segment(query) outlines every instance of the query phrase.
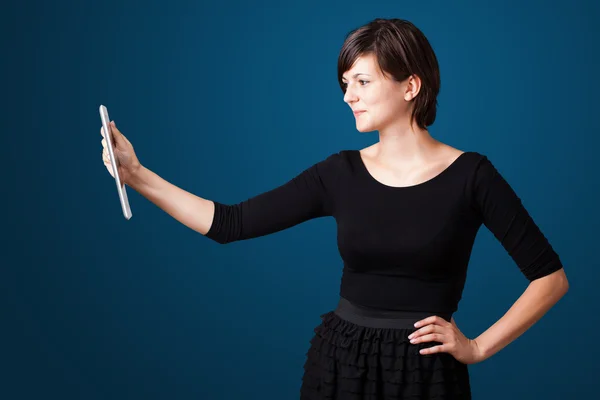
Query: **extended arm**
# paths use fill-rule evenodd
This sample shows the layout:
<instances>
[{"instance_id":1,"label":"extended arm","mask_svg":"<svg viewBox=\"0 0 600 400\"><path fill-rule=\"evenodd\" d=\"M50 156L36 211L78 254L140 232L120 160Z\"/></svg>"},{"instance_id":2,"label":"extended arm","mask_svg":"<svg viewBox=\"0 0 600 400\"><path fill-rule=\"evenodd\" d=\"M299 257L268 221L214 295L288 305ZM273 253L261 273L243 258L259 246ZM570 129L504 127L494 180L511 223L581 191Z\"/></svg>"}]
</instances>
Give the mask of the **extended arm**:
<instances>
[{"instance_id":1,"label":"extended arm","mask_svg":"<svg viewBox=\"0 0 600 400\"><path fill-rule=\"evenodd\" d=\"M262 193L237 204L229 205L205 199L188 192L168 182L145 167L141 167L129 184L134 189L177 220L192 229L221 244L252 238L280 231L310 219L331 214L331 193L336 169L337 155L333 154L326 159L311 166L286 183L269 191Z\"/></svg>"}]
</instances>

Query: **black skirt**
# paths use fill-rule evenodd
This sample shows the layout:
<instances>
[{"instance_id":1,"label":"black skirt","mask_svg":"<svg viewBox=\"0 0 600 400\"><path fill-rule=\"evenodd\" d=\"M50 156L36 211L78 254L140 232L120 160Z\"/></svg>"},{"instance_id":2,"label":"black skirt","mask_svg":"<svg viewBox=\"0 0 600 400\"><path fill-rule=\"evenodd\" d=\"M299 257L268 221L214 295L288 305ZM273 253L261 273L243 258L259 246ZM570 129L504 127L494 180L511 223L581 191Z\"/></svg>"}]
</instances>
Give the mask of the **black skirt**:
<instances>
[{"instance_id":1,"label":"black skirt","mask_svg":"<svg viewBox=\"0 0 600 400\"><path fill-rule=\"evenodd\" d=\"M418 350L441 344L437 342L411 344L408 337L415 330L413 323L432 315L432 313L381 310L354 305L342 297L336 309L321 315L321 323L315 328L306 357L300 393L300 400L359 400L426 399L472 399L467 365L458 361L450 353L420 354ZM449 322L452 315L436 314Z\"/></svg>"}]
</instances>

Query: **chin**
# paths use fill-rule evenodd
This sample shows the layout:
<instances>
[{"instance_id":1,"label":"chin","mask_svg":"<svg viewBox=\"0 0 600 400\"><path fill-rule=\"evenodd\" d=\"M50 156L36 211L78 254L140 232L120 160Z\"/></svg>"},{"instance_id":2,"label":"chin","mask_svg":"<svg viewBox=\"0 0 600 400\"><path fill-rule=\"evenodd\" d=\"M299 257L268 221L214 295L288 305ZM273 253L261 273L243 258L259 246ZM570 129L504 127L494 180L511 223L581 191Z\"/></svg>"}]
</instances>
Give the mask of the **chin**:
<instances>
[{"instance_id":1,"label":"chin","mask_svg":"<svg viewBox=\"0 0 600 400\"><path fill-rule=\"evenodd\" d=\"M357 126L356 127L359 132L371 132L376 130L374 127L368 124L357 124Z\"/></svg>"}]
</instances>

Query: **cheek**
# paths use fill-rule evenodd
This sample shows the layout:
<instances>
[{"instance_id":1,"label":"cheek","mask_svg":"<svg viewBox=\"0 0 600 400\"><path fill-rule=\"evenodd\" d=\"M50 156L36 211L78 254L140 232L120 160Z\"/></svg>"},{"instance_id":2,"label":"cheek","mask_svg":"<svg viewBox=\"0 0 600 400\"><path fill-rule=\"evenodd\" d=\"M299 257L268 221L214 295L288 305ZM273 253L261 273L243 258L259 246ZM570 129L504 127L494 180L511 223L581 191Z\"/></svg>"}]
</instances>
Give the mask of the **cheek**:
<instances>
[{"instance_id":1,"label":"cheek","mask_svg":"<svg viewBox=\"0 0 600 400\"><path fill-rule=\"evenodd\" d=\"M376 123L388 121L390 118L394 118L398 116L398 113L402 111L402 106L401 99L398 99L398 95L379 88L372 88L372 90L365 91L360 97L361 103L368 111L368 120L372 123Z\"/></svg>"},{"instance_id":2,"label":"cheek","mask_svg":"<svg viewBox=\"0 0 600 400\"><path fill-rule=\"evenodd\" d=\"M380 98L377 104L377 108L378 114L380 118L386 119L390 117L396 117L404 112L406 107L406 102L396 96L391 96Z\"/></svg>"},{"instance_id":3,"label":"cheek","mask_svg":"<svg viewBox=\"0 0 600 400\"><path fill-rule=\"evenodd\" d=\"M372 91L364 91L366 92L362 94L361 99L362 103L364 104L366 108L370 110L371 107L375 107L381 99Z\"/></svg>"},{"instance_id":4,"label":"cheek","mask_svg":"<svg viewBox=\"0 0 600 400\"><path fill-rule=\"evenodd\" d=\"M389 109L393 109L395 104L396 100L391 94L379 89L373 88L373 90L366 91L363 95L361 100L366 107L369 111L377 112L378 115L385 112Z\"/></svg>"}]
</instances>

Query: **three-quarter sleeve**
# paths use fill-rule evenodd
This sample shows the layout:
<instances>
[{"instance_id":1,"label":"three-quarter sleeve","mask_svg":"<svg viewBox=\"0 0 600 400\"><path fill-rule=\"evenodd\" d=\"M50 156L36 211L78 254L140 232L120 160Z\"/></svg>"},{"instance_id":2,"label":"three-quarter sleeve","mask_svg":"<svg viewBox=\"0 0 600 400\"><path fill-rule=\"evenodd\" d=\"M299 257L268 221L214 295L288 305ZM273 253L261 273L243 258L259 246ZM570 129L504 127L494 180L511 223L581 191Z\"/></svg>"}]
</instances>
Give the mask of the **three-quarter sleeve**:
<instances>
[{"instance_id":1,"label":"three-quarter sleeve","mask_svg":"<svg viewBox=\"0 0 600 400\"><path fill-rule=\"evenodd\" d=\"M215 201L215 210L212 224L205 236L221 244L258 237L277 232L294 226L310 219L332 215L332 197L338 163L339 153L335 153L306 169L285 184L236 204L228 205Z\"/></svg>"},{"instance_id":2,"label":"three-quarter sleeve","mask_svg":"<svg viewBox=\"0 0 600 400\"><path fill-rule=\"evenodd\" d=\"M486 156L482 155L478 161L469 187L471 204L485 225L503 246L528 280L532 281L563 268L561 261L551 245L524 207L521 200L511 187Z\"/></svg>"}]
</instances>

